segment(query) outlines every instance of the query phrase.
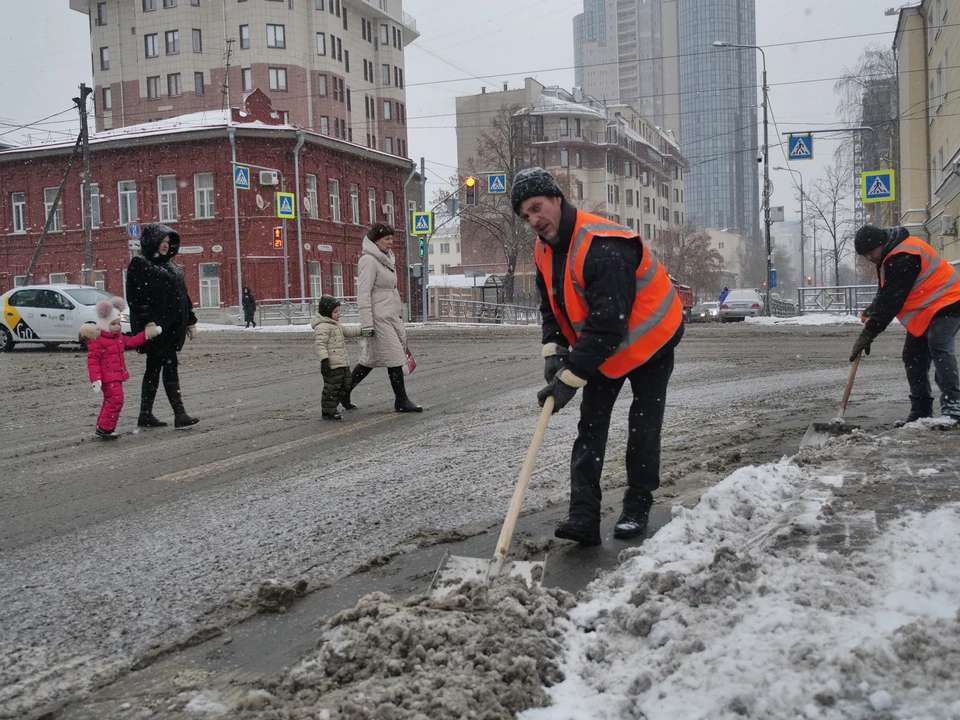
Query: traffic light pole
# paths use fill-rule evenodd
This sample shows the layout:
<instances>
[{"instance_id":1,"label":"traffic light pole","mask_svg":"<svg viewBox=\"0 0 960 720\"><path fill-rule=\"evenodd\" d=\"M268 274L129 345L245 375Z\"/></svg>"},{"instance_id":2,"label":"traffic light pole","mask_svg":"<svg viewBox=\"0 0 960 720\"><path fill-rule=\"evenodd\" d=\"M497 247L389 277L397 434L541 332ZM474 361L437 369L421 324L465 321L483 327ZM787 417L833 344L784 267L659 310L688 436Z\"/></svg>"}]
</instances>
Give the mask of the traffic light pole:
<instances>
[{"instance_id":1,"label":"traffic light pole","mask_svg":"<svg viewBox=\"0 0 960 720\"><path fill-rule=\"evenodd\" d=\"M421 260L421 277L422 293L423 323L426 324L428 318L429 304L429 240L431 236L428 234L424 248L424 253ZM420 167L421 182L420 187L421 191L420 206L424 210L426 207L426 189L425 158L421 156Z\"/></svg>"},{"instance_id":2,"label":"traffic light pole","mask_svg":"<svg viewBox=\"0 0 960 720\"><path fill-rule=\"evenodd\" d=\"M282 227L283 245L284 285L284 301L289 304L289 276L287 238L287 223L285 218L280 218ZM280 179L280 193L285 192L285 180L283 172L276 168L256 165L249 163L240 163L233 159L230 166L242 165L245 167L276 172ZM240 299L242 299L242 287L241 290L241 295Z\"/></svg>"}]
</instances>

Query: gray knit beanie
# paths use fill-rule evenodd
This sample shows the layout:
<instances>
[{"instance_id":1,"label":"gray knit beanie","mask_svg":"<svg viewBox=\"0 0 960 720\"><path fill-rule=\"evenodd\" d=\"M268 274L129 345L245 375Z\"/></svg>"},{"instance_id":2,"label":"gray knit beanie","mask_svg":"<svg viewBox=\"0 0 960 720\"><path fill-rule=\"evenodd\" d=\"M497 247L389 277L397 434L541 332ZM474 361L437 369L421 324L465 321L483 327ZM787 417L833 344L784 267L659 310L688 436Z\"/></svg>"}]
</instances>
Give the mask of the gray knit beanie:
<instances>
[{"instance_id":1,"label":"gray knit beanie","mask_svg":"<svg viewBox=\"0 0 960 720\"><path fill-rule=\"evenodd\" d=\"M552 175L541 167L534 167L519 171L514 177L511 192L511 203L515 214L519 215L522 203L529 198L539 196L564 198L563 192Z\"/></svg>"}]
</instances>

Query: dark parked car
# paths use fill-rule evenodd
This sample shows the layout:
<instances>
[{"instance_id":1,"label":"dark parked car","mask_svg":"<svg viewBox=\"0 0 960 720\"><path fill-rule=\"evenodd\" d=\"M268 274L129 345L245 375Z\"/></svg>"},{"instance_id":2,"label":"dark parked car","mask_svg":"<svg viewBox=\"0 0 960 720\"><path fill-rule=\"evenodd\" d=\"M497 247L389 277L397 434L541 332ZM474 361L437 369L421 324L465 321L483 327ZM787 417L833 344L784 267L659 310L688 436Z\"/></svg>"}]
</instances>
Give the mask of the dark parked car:
<instances>
[{"instance_id":1,"label":"dark parked car","mask_svg":"<svg viewBox=\"0 0 960 720\"><path fill-rule=\"evenodd\" d=\"M693 307L690 318L690 322L703 323L719 321L719 303L710 301L699 304Z\"/></svg>"}]
</instances>

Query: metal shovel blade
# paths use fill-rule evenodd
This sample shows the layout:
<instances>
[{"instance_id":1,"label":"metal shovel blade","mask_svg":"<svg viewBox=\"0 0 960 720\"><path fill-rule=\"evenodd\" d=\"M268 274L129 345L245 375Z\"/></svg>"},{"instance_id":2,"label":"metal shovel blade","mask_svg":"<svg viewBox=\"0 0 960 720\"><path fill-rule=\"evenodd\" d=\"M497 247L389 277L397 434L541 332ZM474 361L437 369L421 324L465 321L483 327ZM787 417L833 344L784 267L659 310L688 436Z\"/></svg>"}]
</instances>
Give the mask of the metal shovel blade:
<instances>
[{"instance_id":1,"label":"metal shovel blade","mask_svg":"<svg viewBox=\"0 0 960 720\"><path fill-rule=\"evenodd\" d=\"M860 426L846 423L839 419L829 423L814 423L809 426L800 442L800 448L811 447L815 447L819 448L825 446L832 437L836 437L856 431Z\"/></svg>"},{"instance_id":2,"label":"metal shovel blade","mask_svg":"<svg viewBox=\"0 0 960 720\"><path fill-rule=\"evenodd\" d=\"M428 592L432 597L441 597L455 590L465 582L477 580L484 582L504 574L517 576L523 579L530 588L540 584L544 574L546 558L542 561L522 561L506 560L501 558L483 559L452 555L447 550L435 574Z\"/></svg>"}]
</instances>

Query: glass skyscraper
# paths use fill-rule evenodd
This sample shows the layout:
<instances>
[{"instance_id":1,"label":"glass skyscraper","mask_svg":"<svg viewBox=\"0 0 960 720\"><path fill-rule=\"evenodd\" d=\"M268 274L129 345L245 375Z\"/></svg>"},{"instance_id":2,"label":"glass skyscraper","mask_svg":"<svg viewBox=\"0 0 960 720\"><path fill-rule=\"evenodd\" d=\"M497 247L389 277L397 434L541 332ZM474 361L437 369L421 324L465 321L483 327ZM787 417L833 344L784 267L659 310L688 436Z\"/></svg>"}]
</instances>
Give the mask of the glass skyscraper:
<instances>
[{"instance_id":1,"label":"glass skyscraper","mask_svg":"<svg viewBox=\"0 0 960 720\"><path fill-rule=\"evenodd\" d=\"M734 230L757 243L761 241L759 185L760 158L757 57L760 51L752 48L714 49L713 44L717 40L742 45L756 45L755 0L681 0L678 4L680 103L682 150L690 165L685 187L686 217L701 227Z\"/></svg>"}]
</instances>

